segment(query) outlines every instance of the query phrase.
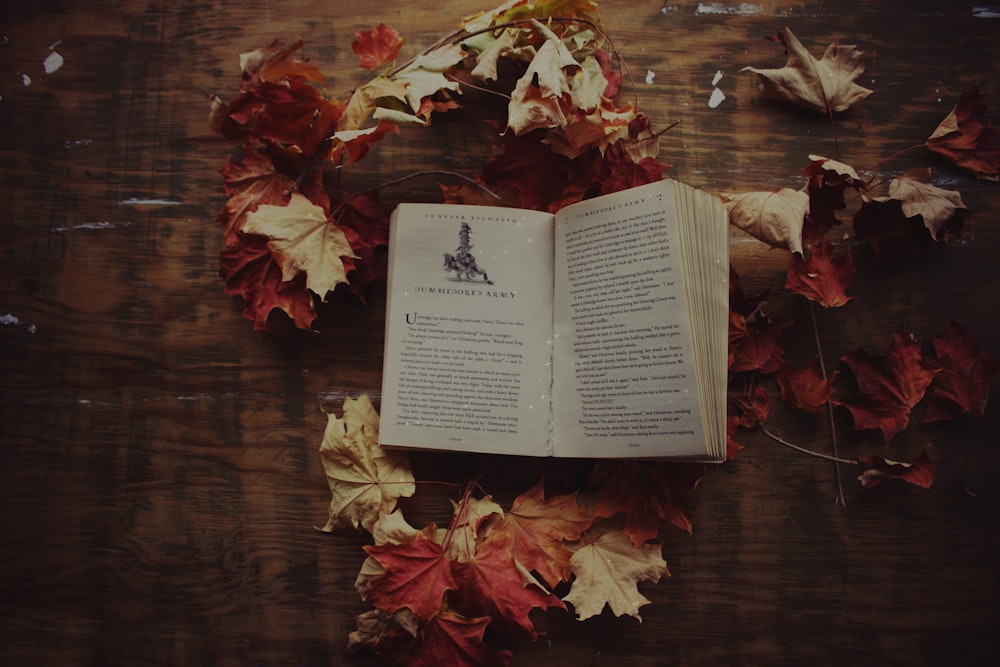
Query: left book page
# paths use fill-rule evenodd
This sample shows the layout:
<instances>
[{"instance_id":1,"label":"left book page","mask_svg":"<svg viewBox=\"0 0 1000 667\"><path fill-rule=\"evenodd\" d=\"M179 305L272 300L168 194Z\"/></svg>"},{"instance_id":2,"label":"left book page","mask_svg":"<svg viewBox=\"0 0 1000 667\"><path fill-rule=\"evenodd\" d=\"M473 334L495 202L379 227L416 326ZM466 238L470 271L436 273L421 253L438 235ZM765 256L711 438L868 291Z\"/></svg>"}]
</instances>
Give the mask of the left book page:
<instances>
[{"instance_id":1,"label":"left book page","mask_svg":"<svg viewBox=\"0 0 1000 667\"><path fill-rule=\"evenodd\" d=\"M460 205L400 204L390 222L385 346L381 410L380 443L389 446L540 456L548 454L551 378L553 266L553 216L525 210Z\"/></svg>"}]
</instances>

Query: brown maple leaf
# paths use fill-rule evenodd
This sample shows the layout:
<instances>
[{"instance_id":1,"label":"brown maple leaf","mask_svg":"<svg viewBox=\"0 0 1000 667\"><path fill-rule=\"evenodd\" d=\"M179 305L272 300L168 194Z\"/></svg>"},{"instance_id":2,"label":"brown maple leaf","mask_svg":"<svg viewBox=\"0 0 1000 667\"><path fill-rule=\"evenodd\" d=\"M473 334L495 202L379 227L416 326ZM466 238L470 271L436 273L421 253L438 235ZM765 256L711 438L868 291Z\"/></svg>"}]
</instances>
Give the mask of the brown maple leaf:
<instances>
[{"instance_id":1,"label":"brown maple leaf","mask_svg":"<svg viewBox=\"0 0 1000 667\"><path fill-rule=\"evenodd\" d=\"M377 27L367 32L359 30L354 33L356 38L352 45L352 49L359 57L360 66L364 69L369 70L390 64L395 60L404 41L403 37L394 29L380 22Z\"/></svg>"},{"instance_id":2,"label":"brown maple leaf","mask_svg":"<svg viewBox=\"0 0 1000 667\"><path fill-rule=\"evenodd\" d=\"M926 423L952 419L965 414L979 417L983 416L991 381L1000 371L1000 365L989 355L980 351L976 335L952 321L944 333L933 338L937 362L941 365L941 371L935 377L927 392L927 408L922 420Z\"/></svg>"},{"instance_id":3,"label":"brown maple leaf","mask_svg":"<svg viewBox=\"0 0 1000 667\"><path fill-rule=\"evenodd\" d=\"M452 569L458 589L448 595L449 606L467 616L490 616L502 626L521 632L532 639L537 638L537 633L529 617L532 609L565 608L561 600L545 590L529 572L518 566L513 555L510 532L491 530L481 543L477 545L474 558L467 562L454 564Z\"/></svg>"},{"instance_id":4,"label":"brown maple leaf","mask_svg":"<svg viewBox=\"0 0 1000 667\"><path fill-rule=\"evenodd\" d=\"M785 101L791 102L826 114L844 111L873 92L857 84L855 80L864 70L870 55L856 49L855 45L832 44L828 46L821 59L816 60L786 26L773 38L785 47L787 58L785 66L778 69L760 69L746 66L740 71L749 71L759 76L764 94Z\"/></svg>"},{"instance_id":5,"label":"brown maple leaf","mask_svg":"<svg viewBox=\"0 0 1000 667\"><path fill-rule=\"evenodd\" d=\"M1000 179L1000 130L983 122L983 117L987 110L984 100L985 96L975 85L961 94L951 112L938 126L926 142L928 148L946 157L956 164L972 172L982 179L994 181Z\"/></svg>"},{"instance_id":6,"label":"brown maple leaf","mask_svg":"<svg viewBox=\"0 0 1000 667\"><path fill-rule=\"evenodd\" d=\"M863 488L874 488L887 479L899 479L924 488L929 488L933 485L934 473L934 466L925 449L910 463L893 461L877 456L865 456L859 457L859 461L869 467L860 474L858 478Z\"/></svg>"},{"instance_id":7,"label":"brown maple leaf","mask_svg":"<svg viewBox=\"0 0 1000 667\"><path fill-rule=\"evenodd\" d=\"M939 369L921 353L919 342L909 335L897 330L892 334L893 340L884 356L873 356L860 349L841 358L854 374L860 394L858 398L836 402L849 410L853 418L855 429L880 429L886 445L901 431L907 427L912 408L922 399L928 387Z\"/></svg>"},{"instance_id":8,"label":"brown maple leaf","mask_svg":"<svg viewBox=\"0 0 1000 667\"><path fill-rule=\"evenodd\" d=\"M817 359L813 358L801 369L797 369L786 362L782 364L782 368L775 377L781 391L780 396L790 406L811 413L819 413L831 398L833 393L833 382L840 371L833 370L825 380Z\"/></svg>"},{"instance_id":9,"label":"brown maple leaf","mask_svg":"<svg viewBox=\"0 0 1000 667\"><path fill-rule=\"evenodd\" d=\"M932 239L936 241L942 240L946 235L956 236L961 232L963 225L962 215L969 212L957 191L943 189L932 184L931 169L915 168L896 178L890 184L888 193L889 198L901 201L903 214L908 218L920 216Z\"/></svg>"},{"instance_id":10,"label":"brown maple leaf","mask_svg":"<svg viewBox=\"0 0 1000 667\"><path fill-rule=\"evenodd\" d=\"M596 489L593 514L598 517L610 517L621 512L625 515L625 532L637 546L657 537L662 520L666 521L687 532L691 533L692 525L687 512L695 487L708 468L703 464L667 462L629 461L599 461L591 474L590 485Z\"/></svg>"},{"instance_id":11,"label":"brown maple leaf","mask_svg":"<svg viewBox=\"0 0 1000 667\"><path fill-rule=\"evenodd\" d=\"M793 256L788 269L785 288L802 295L826 308L838 307L847 303L852 297L846 295L846 289L851 276L854 271L851 255L849 250L839 255L833 255L833 245L822 240L811 247L808 258L804 259L798 256Z\"/></svg>"},{"instance_id":12,"label":"brown maple leaf","mask_svg":"<svg viewBox=\"0 0 1000 667\"><path fill-rule=\"evenodd\" d=\"M784 188L776 192L764 191L725 195L722 199L728 211L731 224L772 247L787 249L793 253L803 254L802 240L804 221L809 212L809 196L803 191Z\"/></svg>"},{"instance_id":13,"label":"brown maple leaf","mask_svg":"<svg viewBox=\"0 0 1000 667\"><path fill-rule=\"evenodd\" d=\"M836 212L846 208L844 193L847 187L861 192L867 185L854 168L842 162L815 155L809 155L810 164L802 170L808 181L806 189L809 199L809 209L803 229L803 240L808 241L822 240L830 229L841 222L836 216Z\"/></svg>"}]
</instances>

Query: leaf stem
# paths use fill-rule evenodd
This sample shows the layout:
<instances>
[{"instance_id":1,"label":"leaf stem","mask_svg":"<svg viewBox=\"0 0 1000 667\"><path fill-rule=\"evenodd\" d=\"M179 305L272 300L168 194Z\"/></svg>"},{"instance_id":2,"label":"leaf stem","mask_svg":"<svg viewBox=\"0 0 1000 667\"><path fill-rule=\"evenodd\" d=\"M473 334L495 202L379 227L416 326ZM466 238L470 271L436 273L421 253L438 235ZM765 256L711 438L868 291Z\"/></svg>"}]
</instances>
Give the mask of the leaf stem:
<instances>
[{"instance_id":1,"label":"leaf stem","mask_svg":"<svg viewBox=\"0 0 1000 667\"><path fill-rule=\"evenodd\" d=\"M434 169L420 170L378 185L362 192L363 193L375 191L388 187L397 185L416 178L431 175L446 175L455 177L468 183L475 186L491 197L497 200L501 200L501 197L481 183L471 178L460 173L448 170Z\"/></svg>"}]
</instances>

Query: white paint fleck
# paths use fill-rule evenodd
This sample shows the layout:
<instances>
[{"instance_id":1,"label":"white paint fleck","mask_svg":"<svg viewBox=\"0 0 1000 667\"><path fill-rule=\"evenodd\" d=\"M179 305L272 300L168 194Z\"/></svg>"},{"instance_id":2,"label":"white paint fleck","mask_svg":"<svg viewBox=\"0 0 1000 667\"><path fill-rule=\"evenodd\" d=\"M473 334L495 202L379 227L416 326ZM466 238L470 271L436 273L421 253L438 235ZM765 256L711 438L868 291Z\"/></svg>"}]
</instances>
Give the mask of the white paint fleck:
<instances>
[{"instance_id":1,"label":"white paint fleck","mask_svg":"<svg viewBox=\"0 0 1000 667\"><path fill-rule=\"evenodd\" d=\"M737 6L731 6L720 3L699 3L695 13L698 15L711 15L750 16L762 13L762 8L758 5L750 3L742 3Z\"/></svg>"},{"instance_id":2,"label":"white paint fleck","mask_svg":"<svg viewBox=\"0 0 1000 667\"><path fill-rule=\"evenodd\" d=\"M89 139L77 139L73 140L66 140L64 143L65 148L70 149L84 147L89 146L93 144L93 140Z\"/></svg>"},{"instance_id":3,"label":"white paint fleck","mask_svg":"<svg viewBox=\"0 0 1000 667\"><path fill-rule=\"evenodd\" d=\"M181 204L178 201L162 199L152 199L131 198L118 202L119 205L130 206L173 206Z\"/></svg>"},{"instance_id":4,"label":"white paint fleck","mask_svg":"<svg viewBox=\"0 0 1000 667\"><path fill-rule=\"evenodd\" d=\"M64 59L62 55L53 50L46 57L43 61L43 67L46 74L51 74L59 70L64 65Z\"/></svg>"},{"instance_id":5,"label":"white paint fleck","mask_svg":"<svg viewBox=\"0 0 1000 667\"><path fill-rule=\"evenodd\" d=\"M653 82L655 77L655 73L651 70L647 70L647 72L645 78L645 83L650 86Z\"/></svg>"},{"instance_id":6,"label":"white paint fleck","mask_svg":"<svg viewBox=\"0 0 1000 667\"><path fill-rule=\"evenodd\" d=\"M130 226L132 223L128 221L122 222L100 221L93 221L74 225L54 227L49 231L56 232L63 232L75 230L99 230Z\"/></svg>"},{"instance_id":7,"label":"white paint fleck","mask_svg":"<svg viewBox=\"0 0 1000 667\"><path fill-rule=\"evenodd\" d=\"M22 72L21 77L23 86L30 86L32 82L32 81L31 77L27 74Z\"/></svg>"},{"instance_id":8,"label":"white paint fleck","mask_svg":"<svg viewBox=\"0 0 1000 667\"><path fill-rule=\"evenodd\" d=\"M33 324L25 322L12 314L8 313L6 314L0 315L0 325L11 326L16 326L25 330L29 333L33 334L37 332L37 327Z\"/></svg>"},{"instance_id":9,"label":"white paint fleck","mask_svg":"<svg viewBox=\"0 0 1000 667\"><path fill-rule=\"evenodd\" d=\"M708 102L708 106L713 109L718 107L726 98L725 94L718 88L714 88L712 93Z\"/></svg>"},{"instance_id":10,"label":"white paint fleck","mask_svg":"<svg viewBox=\"0 0 1000 667\"><path fill-rule=\"evenodd\" d=\"M972 9L972 16L979 18L1000 18L1000 8L987 6L974 6Z\"/></svg>"},{"instance_id":11,"label":"white paint fleck","mask_svg":"<svg viewBox=\"0 0 1000 667\"><path fill-rule=\"evenodd\" d=\"M717 86L719 82L723 77L723 72L719 69L714 76L712 81L712 85L713 87Z\"/></svg>"}]
</instances>

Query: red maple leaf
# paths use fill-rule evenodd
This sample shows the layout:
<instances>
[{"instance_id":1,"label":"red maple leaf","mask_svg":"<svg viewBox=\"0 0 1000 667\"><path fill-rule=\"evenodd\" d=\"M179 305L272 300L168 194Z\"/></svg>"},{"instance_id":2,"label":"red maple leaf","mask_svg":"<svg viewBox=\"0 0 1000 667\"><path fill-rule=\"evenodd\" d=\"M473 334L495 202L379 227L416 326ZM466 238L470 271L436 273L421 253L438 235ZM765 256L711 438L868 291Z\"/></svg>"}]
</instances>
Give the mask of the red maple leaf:
<instances>
[{"instance_id":1,"label":"red maple leaf","mask_svg":"<svg viewBox=\"0 0 1000 667\"><path fill-rule=\"evenodd\" d=\"M568 173L571 162L567 157L556 154L540 141L541 130L518 136L510 131L503 136L502 151L492 157L482 172L482 179L485 185L495 192L516 191L520 207L538 210L547 210L549 205L566 186Z\"/></svg>"},{"instance_id":2,"label":"red maple leaf","mask_svg":"<svg viewBox=\"0 0 1000 667\"><path fill-rule=\"evenodd\" d=\"M784 363L775 378L781 390L780 397L791 406L810 413L819 413L831 398L833 393L833 382L839 372L835 370L824 381L818 360L813 358L801 369L797 369L790 364Z\"/></svg>"},{"instance_id":3,"label":"red maple leaf","mask_svg":"<svg viewBox=\"0 0 1000 667\"><path fill-rule=\"evenodd\" d=\"M352 49L359 57L360 66L364 69L371 70L391 63L395 60L404 41L403 37L394 29L380 22L377 27L367 32L358 29L355 33L356 40L352 43Z\"/></svg>"},{"instance_id":4,"label":"red maple leaf","mask_svg":"<svg viewBox=\"0 0 1000 667\"><path fill-rule=\"evenodd\" d=\"M290 147L287 152L290 156L301 155L307 158L313 155L334 132L337 122L344 110L344 105L337 101L328 99L314 86L298 80L291 80L276 84L266 82L254 93L263 101L263 105L250 120L250 130L251 136L270 141L280 147Z\"/></svg>"},{"instance_id":5,"label":"red maple leaf","mask_svg":"<svg viewBox=\"0 0 1000 667\"><path fill-rule=\"evenodd\" d=\"M377 191L358 194L344 200L332 207L332 218L345 234L356 258L344 258L344 267L349 276L348 289L364 302L369 284L384 275L384 269L376 262L376 253L378 249L387 246L388 240L389 214L381 203Z\"/></svg>"},{"instance_id":6,"label":"red maple leaf","mask_svg":"<svg viewBox=\"0 0 1000 667\"><path fill-rule=\"evenodd\" d=\"M852 413L855 429L880 429L887 444L901 431L907 427L912 408L922 399L929 385L939 370L920 352L920 344L911 336L898 331L893 333L893 340L885 356L873 356L861 349L842 357L855 376L860 395L857 399L837 401Z\"/></svg>"},{"instance_id":7,"label":"red maple leaf","mask_svg":"<svg viewBox=\"0 0 1000 667\"><path fill-rule=\"evenodd\" d=\"M453 564L453 568L457 589L449 597L449 606L467 616L489 616L498 621L505 627L522 632L532 639L537 638L537 633L529 617L529 612L536 608L544 609L554 607L566 609L561 600L534 583L525 583L525 574L516 564L512 550L510 531L495 531L491 529L484 540L477 545L474 558L469 562Z\"/></svg>"},{"instance_id":8,"label":"red maple leaf","mask_svg":"<svg viewBox=\"0 0 1000 667\"><path fill-rule=\"evenodd\" d=\"M514 558L527 569L536 571L547 583L554 586L561 581L568 581L571 576L569 565L571 554L564 546L564 542L576 541L593 520L578 503L576 493L544 498L544 483L540 482L516 498L511 508L490 530L490 534L504 532L508 533Z\"/></svg>"},{"instance_id":9,"label":"red maple leaf","mask_svg":"<svg viewBox=\"0 0 1000 667\"><path fill-rule=\"evenodd\" d=\"M823 239L827 231L841 222L836 216L836 212L846 208L844 193L848 187L859 191L867 185L850 166L842 163L819 156L810 156L811 160L810 164L802 170L808 179L806 191L809 197L809 209L805 219L802 236L804 241L817 241Z\"/></svg>"},{"instance_id":10,"label":"red maple leaf","mask_svg":"<svg viewBox=\"0 0 1000 667\"><path fill-rule=\"evenodd\" d=\"M935 377L927 392L927 408L923 418L924 423L952 419L965 414L982 417L988 397L989 386L994 376L1000 373L1000 365L986 353L980 352L976 335L952 321L944 333L933 338L937 361L942 369Z\"/></svg>"},{"instance_id":11,"label":"red maple leaf","mask_svg":"<svg viewBox=\"0 0 1000 667\"><path fill-rule=\"evenodd\" d=\"M807 260L793 255L788 269L785 288L802 295L826 308L838 307L847 303L852 298L846 295L846 289L854 270L850 251L834 256L832 244L822 240L812 246Z\"/></svg>"},{"instance_id":12,"label":"red maple leaf","mask_svg":"<svg viewBox=\"0 0 1000 667\"><path fill-rule=\"evenodd\" d=\"M780 369L785 346L781 333L783 329L791 324L775 325L767 318L757 318L755 322L746 335L739 340L732 351L732 363L729 369L735 372L753 371L764 373L774 373Z\"/></svg>"},{"instance_id":13,"label":"red maple leaf","mask_svg":"<svg viewBox=\"0 0 1000 667\"><path fill-rule=\"evenodd\" d=\"M870 488L878 486L885 480L891 478L901 479L909 483L926 488L932 487L934 476L934 465L924 449L911 463L891 461L878 456L863 456L858 458L860 462L871 467L863 471L859 478L863 487Z\"/></svg>"},{"instance_id":14,"label":"red maple leaf","mask_svg":"<svg viewBox=\"0 0 1000 667\"><path fill-rule=\"evenodd\" d=\"M438 614L442 607L446 592L457 588L452 573L451 564L442 547L422 534L417 534L416 539L403 545L390 543L366 546L364 550L383 567L385 573L371 581L367 602L390 613L405 607L410 609L419 619L426 621Z\"/></svg>"},{"instance_id":15,"label":"red maple leaf","mask_svg":"<svg viewBox=\"0 0 1000 667\"><path fill-rule=\"evenodd\" d=\"M953 109L927 140L926 144L929 149L943 155L956 164L974 173L980 178L988 180L998 180L1000 176L1000 131L993 127L982 122L987 109L984 101L985 95L975 85L960 95Z\"/></svg>"},{"instance_id":16,"label":"red maple leaf","mask_svg":"<svg viewBox=\"0 0 1000 667\"><path fill-rule=\"evenodd\" d=\"M727 419L727 452L726 461L734 460L738 452L743 446L736 442L733 437L737 431L741 421L739 416L729 416Z\"/></svg>"},{"instance_id":17,"label":"red maple leaf","mask_svg":"<svg viewBox=\"0 0 1000 667\"><path fill-rule=\"evenodd\" d=\"M243 297L245 304L243 315L252 321L254 330L266 330L268 317L275 308L285 312L299 328L309 329L316 316L312 294L306 287L305 273L287 282L282 279L282 270L269 250L267 237L237 233L237 242L223 250L220 255L220 275L225 282L225 294Z\"/></svg>"},{"instance_id":18,"label":"red maple leaf","mask_svg":"<svg viewBox=\"0 0 1000 667\"><path fill-rule=\"evenodd\" d=\"M441 667L445 666L466 667L507 667L512 656L510 651L493 649L483 641L484 632L492 619L488 617L467 618L450 611L442 611L429 621L423 630L422 640L396 646L392 652L383 656L396 667Z\"/></svg>"},{"instance_id":19,"label":"red maple leaf","mask_svg":"<svg viewBox=\"0 0 1000 667\"><path fill-rule=\"evenodd\" d=\"M296 57L296 52L304 46L304 40L300 39L288 47L278 48L276 41L263 52L264 59L258 71L261 80L276 83L286 80L298 79L322 83L326 80L321 71L309 62Z\"/></svg>"},{"instance_id":20,"label":"red maple leaf","mask_svg":"<svg viewBox=\"0 0 1000 667\"><path fill-rule=\"evenodd\" d=\"M590 481L592 486L596 487L595 515L599 517L609 517L624 511L626 523L624 530L637 548L657 535L662 521L666 521L690 533L692 526L687 510L696 485L708 468L704 464L631 461L601 461L594 468Z\"/></svg>"},{"instance_id":21,"label":"red maple leaf","mask_svg":"<svg viewBox=\"0 0 1000 667\"><path fill-rule=\"evenodd\" d=\"M908 216L904 213L902 200L889 198L881 200L865 200L853 218L853 224L856 239L868 241L880 259L886 262L891 262L925 254L936 245L921 216Z\"/></svg>"},{"instance_id":22,"label":"red maple leaf","mask_svg":"<svg viewBox=\"0 0 1000 667\"><path fill-rule=\"evenodd\" d=\"M771 406L769 396L765 386L759 383L755 383L749 388L744 396L739 396L735 398L741 410L738 420L739 425L749 429L766 423L769 416Z\"/></svg>"}]
</instances>

